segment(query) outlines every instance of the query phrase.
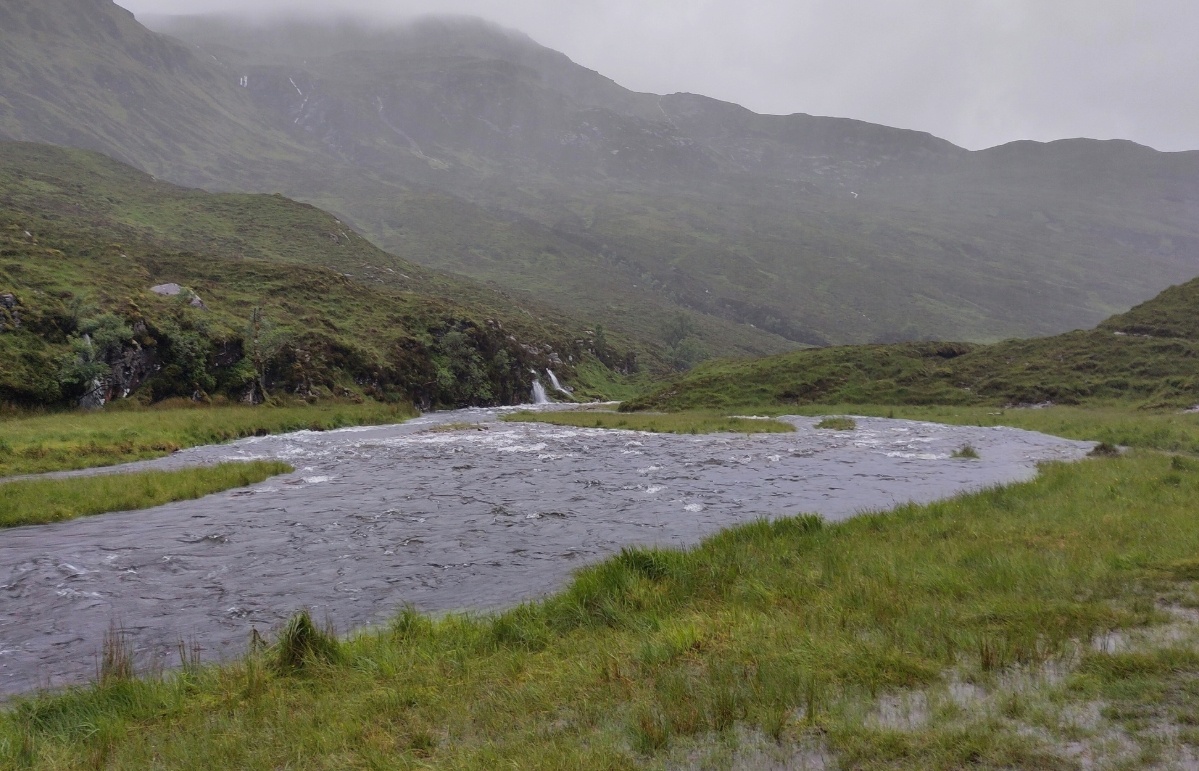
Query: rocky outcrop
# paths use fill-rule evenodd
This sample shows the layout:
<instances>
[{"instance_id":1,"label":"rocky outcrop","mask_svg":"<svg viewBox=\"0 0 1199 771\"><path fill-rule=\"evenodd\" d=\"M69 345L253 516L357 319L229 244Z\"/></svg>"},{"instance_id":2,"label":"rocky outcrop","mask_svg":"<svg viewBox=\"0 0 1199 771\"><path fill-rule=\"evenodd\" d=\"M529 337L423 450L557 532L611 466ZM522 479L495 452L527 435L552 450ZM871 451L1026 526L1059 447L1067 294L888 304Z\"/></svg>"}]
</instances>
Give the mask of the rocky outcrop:
<instances>
[{"instance_id":1,"label":"rocky outcrop","mask_svg":"<svg viewBox=\"0 0 1199 771\"><path fill-rule=\"evenodd\" d=\"M10 293L0 294L0 333L10 329L14 330L20 328L22 324L19 307L19 303L15 295Z\"/></svg>"},{"instance_id":2,"label":"rocky outcrop","mask_svg":"<svg viewBox=\"0 0 1199 771\"><path fill-rule=\"evenodd\" d=\"M124 348L111 361L107 361L110 371L106 376L93 380L91 386L78 402L80 407L94 409L100 408L114 399L126 398L139 388L145 381L160 369L157 353L154 347L146 347L134 342L131 347Z\"/></svg>"}]
</instances>

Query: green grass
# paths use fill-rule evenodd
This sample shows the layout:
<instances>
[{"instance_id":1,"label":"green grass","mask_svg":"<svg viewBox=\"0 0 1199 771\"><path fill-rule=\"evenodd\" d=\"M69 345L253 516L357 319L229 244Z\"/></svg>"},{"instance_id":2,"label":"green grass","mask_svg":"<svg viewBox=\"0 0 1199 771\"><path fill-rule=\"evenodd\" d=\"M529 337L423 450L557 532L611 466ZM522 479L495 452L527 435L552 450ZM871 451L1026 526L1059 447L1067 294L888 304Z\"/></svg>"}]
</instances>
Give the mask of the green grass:
<instances>
[{"instance_id":1,"label":"green grass","mask_svg":"<svg viewBox=\"0 0 1199 771\"><path fill-rule=\"evenodd\" d=\"M963 459L977 459L980 457L977 449L971 445L967 444L955 450L952 454L952 458Z\"/></svg>"},{"instance_id":2,"label":"green grass","mask_svg":"<svg viewBox=\"0 0 1199 771\"><path fill-rule=\"evenodd\" d=\"M820 429L843 431L850 431L855 430L857 426L856 421L851 418L840 416L826 417L816 424L815 428Z\"/></svg>"},{"instance_id":3,"label":"green grass","mask_svg":"<svg viewBox=\"0 0 1199 771\"><path fill-rule=\"evenodd\" d=\"M1143 410L1120 404L1092 407L1057 406L1039 409L1008 409L980 406L923 406L853 405L843 404L761 408L763 414L825 415L833 411L843 411L864 416L901 418L959 425L1006 426L1042 432L1066 438L1104 442L1113 445L1199 455L1199 414L1188 414L1173 410Z\"/></svg>"},{"instance_id":4,"label":"green grass","mask_svg":"<svg viewBox=\"0 0 1199 771\"><path fill-rule=\"evenodd\" d=\"M92 412L81 411L0 418L0 477L22 474L86 468L161 457L176 450L252 436L307 429L326 430L350 426L402 422L415 414L411 407L368 402L360 404L327 402L314 405L285 407L206 406L167 406L155 408Z\"/></svg>"},{"instance_id":5,"label":"green grass","mask_svg":"<svg viewBox=\"0 0 1199 771\"><path fill-rule=\"evenodd\" d=\"M898 418L958 425L988 426L1006 426L1036 431L1066 438L1103 442L1111 445L1199 455L1199 413L1184 413L1174 409L1138 409L1124 402L1089 407L1057 406L1034 409L1017 409L972 405L902 405L841 403L836 404L782 405L756 405L751 408L758 414L771 416L792 415L818 417L839 413L870 417ZM691 410L685 411L672 414L687 415Z\"/></svg>"},{"instance_id":6,"label":"green grass","mask_svg":"<svg viewBox=\"0 0 1199 771\"><path fill-rule=\"evenodd\" d=\"M794 431L795 427L782 421L763 419L754 419L703 412L667 413L641 413L633 414L593 410L539 413L523 411L504 416L502 420L512 422L537 422L586 428L618 429L656 433L693 434L722 433L785 433Z\"/></svg>"},{"instance_id":7,"label":"green grass","mask_svg":"<svg viewBox=\"0 0 1199 771\"><path fill-rule=\"evenodd\" d=\"M255 461L246 463L230 463L171 471L155 471L57 479L41 479L0 483L0 528L43 524L110 512L142 509L177 501L196 499L213 493L257 483L275 475L289 473L295 469L285 463L272 461Z\"/></svg>"},{"instance_id":8,"label":"green grass","mask_svg":"<svg viewBox=\"0 0 1199 771\"><path fill-rule=\"evenodd\" d=\"M1117 401L1143 407L1188 407L1199 403L1199 345L1189 311L1199 300L1198 279L1169 289L1126 314L1110 318L1094 329L1029 340L1011 340L986 346L938 342L850 346L805 350L758 359L716 361L700 365L621 405L624 410L746 409L817 404L1000 405L1038 404L1101 405Z\"/></svg>"},{"instance_id":9,"label":"green grass","mask_svg":"<svg viewBox=\"0 0 1199 771\"><path fill-rule=\"evenodd\" d=\"M137 351L153 353L151 370L133 397L146 402L201 392L240 400L251 383L244 362L252 350L248 327L255 309L260 309L272 339L265 366L270 393L304 393L326 398L356 395L450 406L517 403L527 398L531 370L553 366L564 382L575 383L574 362L583 362L594 345L581 319L548 309L529 297L518 300L467 280L431 270L382 251L331 214L277 195L215 194L172 186L98 154L41 145L5 142L0 153L0 294L14 294L16 309L0 308L0 405L65 405L80 395L77 382L59 382L60 364L81 324L100 313L115 313L135 332ZM610 365L636 364L629 335L610 329L603 354ZM150 287L169 281L183 285L203 299L204 309L150 292ZM599 390L620 387L621 377L597 371L589 373Z\"/></svg>"},{"instance_id":10,"label":"green grass","mask_svg":"<svg viewBox=\"0 0 1199 771\"><path fill-rule=\"evenodd\" d=\"M1199 544L1199 524L1192 515L1199 475L1151 452L1121 457L1046 466L1037 481L832 524L804 516L746 525L717 535L691 551L636 548L583 571L558 595L492 616L432 618L406 611L389 624L331 646L308 624L298 622L282 644L223 667L191 668L159 678L110 680L103 686L15 702L0 719L0 760L33 768L273 767L634 768L735 750L748 731L784 753L814 743L848 766L935 768L1073 767L1062 753L1070 728L1022 704L1049 686L1014 695L1004 691L1011 674L1055 664L1093 679L1054 693L1056 711L1083 707L1131 666L1148 685L1180 688L1196 659L1130 660L1091 651L1090 639L1120 629L1139 629L1163 619L1154 602L1189 585ZM902 731L872 719L880 699L944 690L953 680L1005 701L1003 711L942 704ZM1152 750L1153 733L1131 736Z\"/></svg>"}]
</instances>

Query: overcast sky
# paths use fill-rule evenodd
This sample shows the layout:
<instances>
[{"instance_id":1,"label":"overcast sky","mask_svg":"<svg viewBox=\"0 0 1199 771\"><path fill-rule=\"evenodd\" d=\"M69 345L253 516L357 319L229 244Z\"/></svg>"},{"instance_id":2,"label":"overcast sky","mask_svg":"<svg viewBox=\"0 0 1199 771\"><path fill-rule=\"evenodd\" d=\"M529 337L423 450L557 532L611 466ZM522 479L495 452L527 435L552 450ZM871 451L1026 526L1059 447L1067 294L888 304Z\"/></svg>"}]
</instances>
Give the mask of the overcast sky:
<instances>
[{"instance_id":1,"label":"overcast sky","mask_svg":"<svg viewBox=\"0 0 1199 771\"><path fill-rule=\"evenodd\" d=\"M1127 138L1164 150L1199 150L1199 1L1182 0L116 0L134 13L247 12L296 14L334 8L393 20L434 12L475 15L512 27L633 89L661 93L689 91L739 103L758 112L832 115L928 131L973 150L1023 138L1046 140L1068 137Z\"/></svg>"}]
</instances>

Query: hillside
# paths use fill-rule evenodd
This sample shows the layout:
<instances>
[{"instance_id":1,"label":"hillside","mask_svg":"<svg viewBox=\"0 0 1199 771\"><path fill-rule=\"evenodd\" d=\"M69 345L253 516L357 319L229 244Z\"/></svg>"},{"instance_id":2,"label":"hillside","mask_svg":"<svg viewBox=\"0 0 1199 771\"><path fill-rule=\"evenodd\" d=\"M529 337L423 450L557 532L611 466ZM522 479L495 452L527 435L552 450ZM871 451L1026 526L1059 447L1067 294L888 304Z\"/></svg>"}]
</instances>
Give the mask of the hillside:
<instances>
[{"instance_id":1,"label":"hillside","mask_svg":"<svg viewBox=\"0 0 1199 771\"><path fill-rule=\"evenodd\" d=\"M926 134L846 120L801 115L767 116L700 96L636 94L521 35L477 21L434 19L395 29L343 23L262 26L219 19L152 20L173 39L149 31L108 0L12 0L0 20L0 136L96 148L170 181L222 190L281 193L326 209L399 258L494 282L525 302L544 302L633 337L679 367L709 355L760 355L812 344L931 338L987 340L1052 333L1095 323L1195 274L1199 240L1199 153L1164 154L1122 142L1019 143L973 154Z\"/></svg>"},{"instance_id":2,"label":"hillside","mask_svg":"<svg viewBox=\"0 0 1199 771\"><path fill-rule=\"evenodd\" d=\"M575 304L593 304L591 286L608 298L644 290L691 310L756 326L797 342L819 344L926 338L988 340L1053 333L1096 323L1199 271L1199 153L1164 154L1128 143L1075 140L1046 144L1020 142L973 154L930 135L847 120L800 115L766 116L701 96L636 94L521 35L472 20L428 19L400 29L367 29L351 23L259 26L210 18L153 22L247 75L252 98L293 136L319 138L349 162L537 223L577 247L559 257L496 255L486 247L428 250L413 259ZM419 235L420 225L373 220L362 227L376 241L396 251Z\"/></svg>"},{"instance_id":3,"label":"hillside","mask_svg":"<svg viewBox=\"0 0 1199 771\"><path fill-rule=\"evenodd\" d=\"M390 232L389 252L435 265L452 255L516 262L555 260L582 266L598 261L593 253L536 222L508 211L493 211L431 187L416 178L348 156L334 138L296 131L291 121L280 122L256 100L257 76L242 86L243 73L214 55L194 53L181 43L143 28L131 15L111 2L13 0L0 10L0 138L52 143L98 150L169 181L218 191L277 192L337 213L346 222L371 236ZM562 292L578 301L557 303L571 315L640 339L648 351L666 347L659 331L680 313L678 304L597 270L582 270L560 277ZM714 351L756 355L795 347L780 337L730 321L692 314L696 331ZM542 304L551 299L536 284L507 286L526 303Z\"/></svg>"},{"instance_id":4,"label":"hillside","mask_svg":"<svg viewBox=\"0 0 1199 771\"><path fill-rule=\"evenodd\" d=\"M0 403L58 404L78 399L99 378L104 398L118 398L128 392L142 400L209 395L245 400L285 394L307 397L369 395L433 405L516 403L529 401L530 371L553 366L568 380L585 357L598 354L613 366L628 367L633 360L617 336L601 347L581 326L535 305L528 307L492 290L428 270L383 253L330 214L279 196L208 193L175 187L97 154L21 143L0 143ZM150 288L168 283L183 287L175 297L156 293Z\"/></svg>"},{"instance_id":5,"label":"hillside","mask_svg":"<svg viewBox=\"0 0 1199 771\"><path fill-rule=\"evenodd\" d=\"M923 343L837 347L799 352L749 361L714 362L700 367L659 387L654 393L626 403L621 409L679 409L709 407L778 407L807 404L909 404L998 405L1043 403L1082 404L1118 401L1145 406L1188 407L1199 403L1199 278L1164 290L1158 297L1103 322L1095 329L1036 339L1006 341L991 345Z\"/></svg>"}]
</instances>

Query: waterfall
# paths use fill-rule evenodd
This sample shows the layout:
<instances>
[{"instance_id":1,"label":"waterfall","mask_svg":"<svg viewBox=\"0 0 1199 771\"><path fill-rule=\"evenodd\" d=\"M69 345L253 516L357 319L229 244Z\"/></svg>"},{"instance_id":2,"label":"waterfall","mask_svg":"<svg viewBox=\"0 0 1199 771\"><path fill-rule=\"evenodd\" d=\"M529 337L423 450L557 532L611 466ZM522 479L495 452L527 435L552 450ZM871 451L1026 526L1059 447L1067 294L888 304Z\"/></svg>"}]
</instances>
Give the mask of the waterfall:
<instances>
[{"instance_id":1,"label":"waterfall","mask_svg":"<svg viewBox=\"0 0 1199 771\"><path fill-rule=\"evenodd\" d=\"M534 379L532 389L533 404L547 404L551 403L542 384L537 380Z\"/></svg>"},{"instance_id":2,"label":"waterfall","mask_svg":"<svg viewBox=\"0 0 1199 771\"><path fill-rule=\"evenodd\" d=\"M546 372L554 389L567 395L572 395L572 390L561 385L558 379L553 371L547 368Z\"/></svg>"}]
</instances>

